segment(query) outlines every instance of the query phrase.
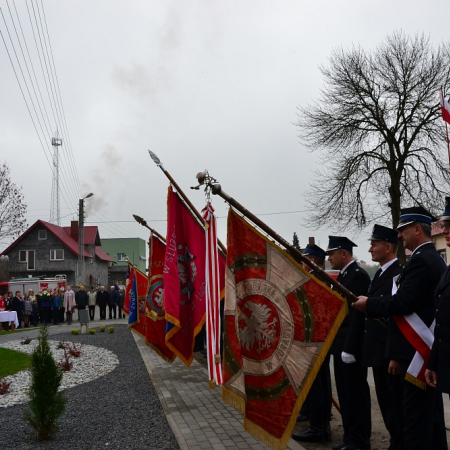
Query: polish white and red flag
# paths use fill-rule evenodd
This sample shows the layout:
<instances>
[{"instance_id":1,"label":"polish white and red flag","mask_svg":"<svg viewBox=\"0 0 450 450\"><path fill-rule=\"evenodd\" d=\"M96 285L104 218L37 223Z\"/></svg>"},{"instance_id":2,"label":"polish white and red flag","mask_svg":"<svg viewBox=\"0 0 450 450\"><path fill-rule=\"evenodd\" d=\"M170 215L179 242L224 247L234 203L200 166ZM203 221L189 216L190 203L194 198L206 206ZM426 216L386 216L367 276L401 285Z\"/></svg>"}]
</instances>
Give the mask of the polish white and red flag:
<instances>
[{"instance_id":1,"label":"polish white and red flag","mask_svg":"<svg viewBox=\"0 0 450 450\"><path fill-rule=\"evenodd\" d=\"M449 124L450 124L450 105L446 99L445 99L442 91L441 89L440 101L441 105L441 109L443 120Z\"/></svg>"},{"instance_id":2,"label":"polish white and red flag","mask_svg":"<svg viewBox=\"0 0 450 450\"><path fill-rule=\"evenodd\" d=\"M217 227L217 223L213 208L210 202L206 202L208 203L202 211L205 222L206 252L205 276L206 284L206 322L207 344L207 356L210 387L223 384L222 372L221 347L221 341L220 337L222 333L221 329L220 302L224 293L225 271L225 260L218 250Z\"/></svg>"}]
</instances>

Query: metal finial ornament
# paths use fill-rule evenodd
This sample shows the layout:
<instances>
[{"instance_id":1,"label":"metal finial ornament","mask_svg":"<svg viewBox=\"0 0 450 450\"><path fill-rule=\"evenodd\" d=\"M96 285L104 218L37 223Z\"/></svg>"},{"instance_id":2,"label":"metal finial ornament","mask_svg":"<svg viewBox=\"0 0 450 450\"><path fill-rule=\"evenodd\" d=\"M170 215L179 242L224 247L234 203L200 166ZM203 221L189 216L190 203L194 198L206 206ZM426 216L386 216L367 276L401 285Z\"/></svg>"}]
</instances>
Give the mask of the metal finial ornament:
<instances>
[{"instance_id":1,"label":"metal finial ornament","mask_svg":"<svg viewBox=\"0 0 450 450\"><path fill-rule=\"evenodd\" d=\"M164 171L165 171L165 169L162 163L155 153L150 150L148 150L149 154L151 158L155 163L156 164Z\"/></svg>"},{"instance_id":2,"label":"metal finial ornament","mask_svg":"<svg viewBox=\"0 0 450 450\"><path fill-rule=\"evenodd\" d=\"M197 186L191 187L191 189L198 190L199 190L200 186L205 186L205 189L204 189L207 201L207 202L211 202L211 193L213 189L217 186L221 187L218 183L217 179L214 178L210 176L208 171L205 168L205 171L201 172L199 172L196 176L197 179L199 184Z\"/></svg>"}]
</instances>

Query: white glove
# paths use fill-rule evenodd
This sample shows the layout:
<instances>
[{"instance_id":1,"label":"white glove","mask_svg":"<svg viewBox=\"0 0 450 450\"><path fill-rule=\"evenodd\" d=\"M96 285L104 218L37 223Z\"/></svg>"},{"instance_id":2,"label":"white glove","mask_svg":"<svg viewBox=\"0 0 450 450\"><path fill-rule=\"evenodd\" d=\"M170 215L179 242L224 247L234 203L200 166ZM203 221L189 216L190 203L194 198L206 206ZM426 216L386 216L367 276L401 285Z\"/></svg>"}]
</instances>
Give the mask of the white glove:
<instances>
[{"instance_id":1,"label":"white glove","mask_svg":"<svg viewBox=\"0 0 450 450\"><path fill-rule=\"evenodd\" d=\"M341 353L341 358L344 363L349 364L356 362L355 356L351 354L344 352Z\"/></svg>"}]
</instances>

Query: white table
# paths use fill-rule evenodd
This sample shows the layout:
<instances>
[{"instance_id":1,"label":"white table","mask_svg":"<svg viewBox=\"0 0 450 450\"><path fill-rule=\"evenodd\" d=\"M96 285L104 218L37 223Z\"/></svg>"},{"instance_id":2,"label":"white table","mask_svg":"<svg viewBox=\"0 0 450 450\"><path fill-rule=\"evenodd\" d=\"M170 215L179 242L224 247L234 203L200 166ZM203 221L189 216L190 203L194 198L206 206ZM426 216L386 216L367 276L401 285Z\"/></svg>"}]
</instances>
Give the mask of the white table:
<instances>
[{"instance_id":1,"label":"white table","mask_svg":"<svg viewBox=\"0 0 450 450\"><path fill-rule=\"evenodd\" d=\"M19 326L19 323L16 311L3 311L5 312L0 312L0 332L2 328L2 322L9 322L11 325L11 329L15 329L13 328Z\"/></svg>"}]
</instances>

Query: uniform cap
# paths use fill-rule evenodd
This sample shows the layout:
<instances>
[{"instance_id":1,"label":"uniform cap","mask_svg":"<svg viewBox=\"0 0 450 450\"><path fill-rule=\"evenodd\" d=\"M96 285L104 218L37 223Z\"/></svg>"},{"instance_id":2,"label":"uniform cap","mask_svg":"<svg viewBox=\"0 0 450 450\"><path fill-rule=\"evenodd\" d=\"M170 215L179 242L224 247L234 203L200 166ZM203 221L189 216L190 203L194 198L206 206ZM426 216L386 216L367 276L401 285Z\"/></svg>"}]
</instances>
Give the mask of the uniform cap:
<instances>
[{"instance_id":1,"label":"uniform cap","mask_svg":"<svg viewBox=\"0 0 450 450\"><path fill-rule=\"evenodd\" d=\"M308 255L308 254L316 256L322 259L326 259L326 252L321 248L315 244L309 244L302 250L303 255Z\"/></svg>"},{"instance_id":2,"label":"uniform cap","mask_svg":"<svg viewBox=\"0 0 450 450\"><path fill-rule=\"evenodd\" d=\"M329 236L329 243L326 251L327 253L338 249L344 249L350 251L352 251L353 247L357 247L358 246L346 237L338 236Z\"/></svg>"},{"instance_id":3,"label":"uniform cap","mask_svg":"<svg viewBox=\"0 0 450 450\"><path fill-rule=\"evenodd\" d=\"M405 208L401 209L401 213L399 223L397 227L397 231L404 227L408 225L412 224L416 222L423 223L430 225L432 222L437 220L435 217L423 207L419 206L420 207L415 207Z\"/></svg>"},{"instance_id":4,"label":"uniform cap","mask_svg":"<svg viewBox=\"0 0 450 450\"><path fill-rule=\"evenodd\" d=\"M369 240L381 240L390 242L397 245L398 243L398 234L396 230L381 225L375 224L372 231L372 235Z\"/></svg>"}]
</instances>

